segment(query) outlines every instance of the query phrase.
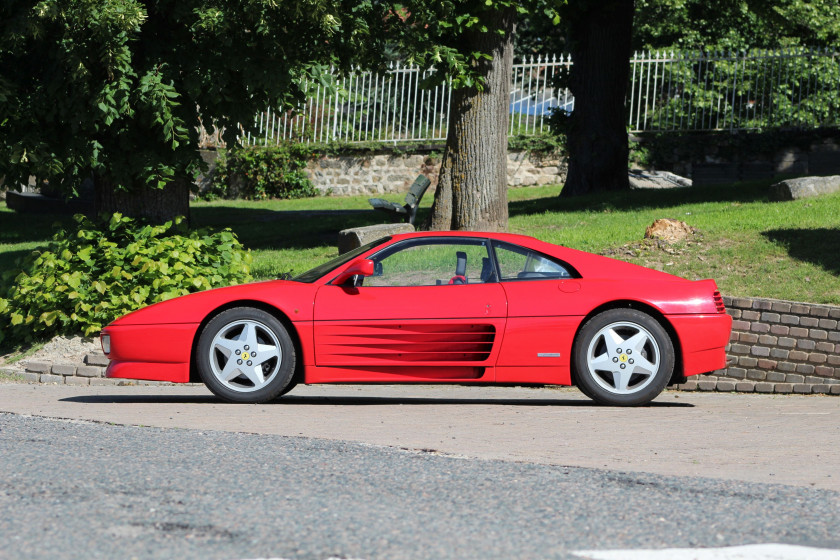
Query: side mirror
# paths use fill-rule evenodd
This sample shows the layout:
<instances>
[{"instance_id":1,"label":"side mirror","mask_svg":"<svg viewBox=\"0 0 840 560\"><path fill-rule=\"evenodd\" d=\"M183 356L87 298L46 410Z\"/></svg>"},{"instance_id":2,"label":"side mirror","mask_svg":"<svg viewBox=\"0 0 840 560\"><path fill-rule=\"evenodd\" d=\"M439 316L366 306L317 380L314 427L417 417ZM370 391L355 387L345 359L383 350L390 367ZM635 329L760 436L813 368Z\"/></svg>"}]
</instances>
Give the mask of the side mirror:
<instances>
[{"instance_id":1,"label":"side mirror","mask_svg":"<svg viewBox=\"0 0 840 560\"><path fill-rule=\"evenodd\" d=\"M374 273L374 264L372 260L368 259L362 259L354 262L331 282L334 285L344 285L348 280L354 276L372 276Z\"/></svg>"}]
</instances>

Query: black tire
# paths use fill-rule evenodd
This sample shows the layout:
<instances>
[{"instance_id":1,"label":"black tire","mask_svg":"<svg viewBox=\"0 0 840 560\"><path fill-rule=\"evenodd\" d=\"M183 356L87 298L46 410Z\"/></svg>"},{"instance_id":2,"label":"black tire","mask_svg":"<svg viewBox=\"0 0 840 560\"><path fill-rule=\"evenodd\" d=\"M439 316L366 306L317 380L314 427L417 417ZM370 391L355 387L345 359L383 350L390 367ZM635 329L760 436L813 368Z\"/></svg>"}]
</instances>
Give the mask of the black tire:
<instances>
[{"instance_id":1,"label":"black tire","mask_svg":"<svg viewBox=\"0 0 840 560\"><path fill-rule=\"evenodd\" d=\"M210 391L226 401L237 403L264 403L275 399L293 387L296 357L294 344L284 325L274 316L262 310L249 307L238 307L222 312L210 320L200 334L196 355L199 376Z\"/></svg>"},{"instance_id":2,"label":"black tire","mask_svg":"<svg viewBox=\"0 0 840 560\"><path fill-rule=\"evenodd\" d=\"M573 349L574 361L574 382L583 393L600 404L615 406L635 406L648 404L662 392L671 378L675 362L675 353L673 341L661 324L651 316L638 310L622 308L607 310L589 319L582 327L575 338Z\"/></svg>"}]
</instances>

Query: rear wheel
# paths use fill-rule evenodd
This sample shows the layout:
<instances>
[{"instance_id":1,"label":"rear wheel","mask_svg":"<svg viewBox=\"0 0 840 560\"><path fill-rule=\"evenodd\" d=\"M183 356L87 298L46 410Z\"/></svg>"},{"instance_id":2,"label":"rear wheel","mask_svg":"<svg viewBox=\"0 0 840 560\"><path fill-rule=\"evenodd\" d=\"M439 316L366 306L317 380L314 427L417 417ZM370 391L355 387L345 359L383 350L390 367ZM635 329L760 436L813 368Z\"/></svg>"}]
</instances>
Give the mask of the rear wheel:
<instances>
[{"instance_id":1,"label":"rear wheel","mask_svg":"<svg viewBox=\"0 0 840 560\"><path fill-rule=\"evenodd\" d=\"M197 365L202 381L217 396L227 401L241 403L260 403L273 400L291 388L295 367L295 352L292 340L282 323L274 316L260 309L244 307L224 311L212 319L205 327L200 335L197 353Z\"/></svg>"},{"instance_id":2,"label":"rear wheel","mask_svg":"<svg viewBox=\"0 0 840 560\"><path fill-rule=\"evenodd\" d=\"M574 346L575 366L575 381L582 392L601 404L627 406L647 404L662 392L671 377L675 364L674 346L669 335L658 321L646 313L631 309L612 309L599 314L587 321L577 335Z\"/></svg>"}]
</instances>

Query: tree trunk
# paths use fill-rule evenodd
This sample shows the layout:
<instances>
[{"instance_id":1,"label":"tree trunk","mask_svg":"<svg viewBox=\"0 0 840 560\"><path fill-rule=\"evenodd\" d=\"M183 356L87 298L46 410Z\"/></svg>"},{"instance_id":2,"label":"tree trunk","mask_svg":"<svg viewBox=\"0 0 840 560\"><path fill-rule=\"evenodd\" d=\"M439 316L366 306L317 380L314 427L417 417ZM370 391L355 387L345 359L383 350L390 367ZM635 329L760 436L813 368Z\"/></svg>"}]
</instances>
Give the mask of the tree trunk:
<instances>
[{"instance_id":1,"label":"tree trunk","mask_svg":"<svg viewBox=\"0 0 840 560\"><path fill-rule=\"evenodd\" d=\"M494 59L480 62L480 70L485 79L482 90L468 86L452 91L447 139L431 216L424 225L432 230L466 230L505 231L508 223L507 192L507 139L509 123L509 89L512 70L513 36L515 29L515 9L495 12L488 23L491 32L466 34L464 50L468 52L478 51L491 54ZM492 32L496 29L503 30L505 35Z\"/></svg>"},{"instance_id":2,"label":"tree trunk","mask_svg":"<svg viewBox=\"0 0 840 560\"><path fill-rule=\"evenodd\" d=\"M573 63L570 74L570 89L575 99L575 107L570 117L567 139L569 162L568 177L560 196L571 196L598 191L629 189L628 174L628 159L629 155L625 101L629 75L629 59L631 52L632 19L634 10L633 0L608 0L602 3L583 3L569 15L574 19L566 22L569 33Z\"/></svg>"},{"instance_id":3,"label":"tree trunk","mask_svg":"<svg viewBox=\"0 0 840 560\"><path fill-rule=\"evenodd\" d=\"M138 187L130 191L117 190L107 177L98 176L94 178L95 188L95 211L97 216L110 216L117 211L127 217L138 218L154 223L162 223L172 219L177 216L184 216L189 220L189 181L182 179L176 179L162 189L156 189L144 187Z\"/></svg>"}]
</instances>

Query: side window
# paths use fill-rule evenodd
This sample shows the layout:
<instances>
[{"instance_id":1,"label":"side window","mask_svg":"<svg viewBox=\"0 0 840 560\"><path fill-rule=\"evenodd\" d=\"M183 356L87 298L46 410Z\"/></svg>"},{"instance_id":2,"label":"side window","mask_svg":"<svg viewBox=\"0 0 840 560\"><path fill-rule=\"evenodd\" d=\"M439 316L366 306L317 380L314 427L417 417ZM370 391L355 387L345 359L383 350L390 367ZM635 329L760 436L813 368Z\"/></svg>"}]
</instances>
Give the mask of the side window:
<instances>
[{"instance_id":1,"label":"side window","mask_svg":"<svg viewBox=\"0 0 840 560\"><path fill-rule=\"evenodd\" d=\"M495 280L486 242L478 240L442 239L438 240L424 240L420 243L407 243L384 251L371 257L375 266L375 274L364 279L363 286L425 286L481 283Z\"/></svg>"},{"instance_id":2,"label":"side window","mask_svg":"<svg viewBox=\"0 0 840 560\"><path fill-rule=\"evenodd\" d=\"M506 243L498 243L494 246L502 281L552 279L572 278L572 274L563 264L549 257L522 247Z\"/></svg>"}]
</instances>

